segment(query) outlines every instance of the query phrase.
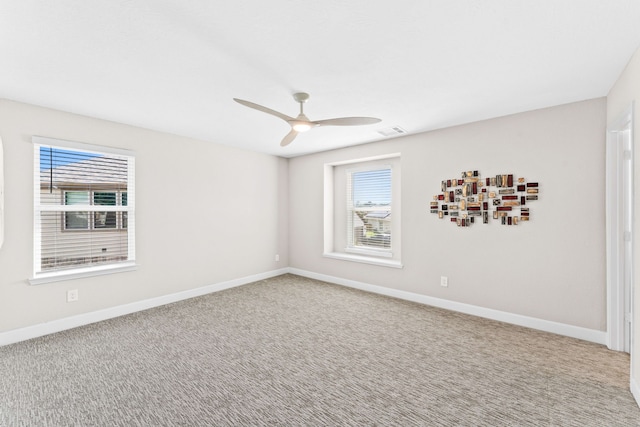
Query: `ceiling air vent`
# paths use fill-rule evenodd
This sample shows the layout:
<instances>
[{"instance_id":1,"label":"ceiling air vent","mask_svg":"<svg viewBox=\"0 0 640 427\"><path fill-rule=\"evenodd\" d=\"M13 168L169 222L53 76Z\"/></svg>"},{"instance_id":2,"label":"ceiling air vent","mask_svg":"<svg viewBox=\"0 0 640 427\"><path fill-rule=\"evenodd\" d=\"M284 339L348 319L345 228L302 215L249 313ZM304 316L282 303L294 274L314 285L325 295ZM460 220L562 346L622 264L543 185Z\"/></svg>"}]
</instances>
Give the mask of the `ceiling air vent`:
<instances>
[{"instance_id":1,"label":"ceiling air vent","mask_svg":"<svg viewBox=\"0 0 640 427\"><path fill-rule=\"evenodd\" d=\"M386 137L388 137L402 135L407 133L405 130L398 126L393 126L395 127L391 127L380 130L377 132Z\"/></svg>"}]
</instances>

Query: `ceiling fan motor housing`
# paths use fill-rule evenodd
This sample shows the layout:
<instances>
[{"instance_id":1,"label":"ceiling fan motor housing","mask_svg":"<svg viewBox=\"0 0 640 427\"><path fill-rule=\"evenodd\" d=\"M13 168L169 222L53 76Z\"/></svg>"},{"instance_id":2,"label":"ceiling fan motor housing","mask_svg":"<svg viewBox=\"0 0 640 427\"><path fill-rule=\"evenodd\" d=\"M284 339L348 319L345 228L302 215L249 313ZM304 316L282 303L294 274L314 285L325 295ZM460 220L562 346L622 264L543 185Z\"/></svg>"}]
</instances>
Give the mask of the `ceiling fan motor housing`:
<instances>
[{"instance_id":1,"label":"ceiling fan motor housing","mask_svg":"<svg viewBox=\"0 0 640 427\"><path fill-rule=\"evenodd\" d=\"M304 103L305 102L309 99L309 95L308 93L300 92L299 93L295 93L293 96L295 101L300 103Z\"/></svg>"}]
</instances>

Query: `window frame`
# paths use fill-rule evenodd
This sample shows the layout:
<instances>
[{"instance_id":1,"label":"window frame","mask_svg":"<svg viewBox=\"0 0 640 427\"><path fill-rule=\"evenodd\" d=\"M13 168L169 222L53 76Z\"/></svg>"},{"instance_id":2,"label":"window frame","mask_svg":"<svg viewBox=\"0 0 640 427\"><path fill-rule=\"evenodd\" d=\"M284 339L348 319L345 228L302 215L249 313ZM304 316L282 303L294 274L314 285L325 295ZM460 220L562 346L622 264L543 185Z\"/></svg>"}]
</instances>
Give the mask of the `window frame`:
<instances>
[{"instance_id":1,"label":"window frame","mask_svg":"<svg viewBox=\"0 0 640 427\"><path fill-rule=\"evenodd\" d=\"M391 153L378 156L333 162L324 164L324 190L323 219L324 223L323 232L323 257L341 260L394 268L403 268L401 257L401 153ZM367 168L372 169L370 164L377 164L373 169L380 169L382 165L390 165L392 172L392 202L391 213L393 217L392 224L392 237L390 250L377 251L372 249L348 248L346 234L347 230L346 215L346 178L344 178L346 170L363 170Z\"/></svg>"},{"instance_id":2,"label":"window frame","mask_svg":"<svg viewBox=\"0 0 640 427\"><path fill-rule=\"evenodd\" d=\"M32 136L34 155L34 199L33 203L34 215L33 253L34 257L32 277L28 280L30 284L34 285L86 277L137 270L135 251L135 153L129 150L37 136ZM66 222L65 213L69 211L65 201L65 192L78 190L74 188L60 188L62 200L59 205L41 204L40 195L40 151L41 147L52 147L58 149L92 153L120 157L126 159L127 165L127 189L118 191L107 187L95 187L88 190L80 189L89 193L89 205L82 205L78 211L89 213L88 228L74 229L66 229ZM62 217L61 223L62 233L115 231L127 234L127 244L126 260L115 260L111 262L96 265L88 264L78 264L78 266L60 270L42 270L42 213L56 213L57 211ZM97 212L117 212L116 228L95 228L93 222ZM116 205L94 205L93 192L116 192ZM126 194L127 205L122 205L122 194ZM126 213L126 227L124 226Z\"/></svg>"}]
</instances>

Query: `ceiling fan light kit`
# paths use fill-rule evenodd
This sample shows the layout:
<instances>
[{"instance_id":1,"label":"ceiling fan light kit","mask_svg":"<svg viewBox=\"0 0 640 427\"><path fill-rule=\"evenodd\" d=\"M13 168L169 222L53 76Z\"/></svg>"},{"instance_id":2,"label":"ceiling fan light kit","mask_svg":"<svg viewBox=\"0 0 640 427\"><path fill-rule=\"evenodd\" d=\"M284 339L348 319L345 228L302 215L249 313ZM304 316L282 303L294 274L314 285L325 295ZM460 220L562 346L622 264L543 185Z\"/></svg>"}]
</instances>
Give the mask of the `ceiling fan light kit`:
<instances>
[{"instance_id":1,"label":"ceiling fan light kit","mask_svg":"<svg viewBox=\"0 0 640 427\"><path fill-rule=\"evenodd\" d=\"M304 132L305 132L311 129L311 125L309 123L303 122L298 122L294 124L292 124L292 128L299 133Z\"/></svg>"},{"instance_id":2,"label":"ceiling fan light kit","mask_svg":"<svg viewBox=\"0 0 640 427\"><path fill-rule=\"evenodd\" d=\"M348 126L367 125L377 123L381 121L381 119L369 117L348 117L329 119L316 121L312 121L304 114L303 105L309 98L309 93L300 92L293 94L294 100L300 104L300 112L296 118L291 117L284 114L255 103L237 98L232 98L237 102L247 107L273 115L285 121L291 126L291 130L283 139L280 145L284 147L292 142L298 134L309 130L314 127L321 126Z\"/></svg>"}]
</instances>

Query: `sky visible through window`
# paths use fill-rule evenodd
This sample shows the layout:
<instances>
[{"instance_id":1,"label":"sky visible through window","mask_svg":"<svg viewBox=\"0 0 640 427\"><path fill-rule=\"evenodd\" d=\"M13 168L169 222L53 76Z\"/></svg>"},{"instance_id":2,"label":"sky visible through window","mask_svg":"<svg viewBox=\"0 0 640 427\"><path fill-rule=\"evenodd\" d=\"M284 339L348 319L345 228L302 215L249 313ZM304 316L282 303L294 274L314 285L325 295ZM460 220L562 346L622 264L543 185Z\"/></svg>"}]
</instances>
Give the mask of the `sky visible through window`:
<instances>
[{"instance_id":1,"label":"sky visible through window","mask_svg":"<svg viewBox=\"0 0 640 427\"><path fill-rule=\"evenodd\" d=\"M101 156L95 153L83 152L50 147L42 146L40 148L40 171L58 167L69 164Z\"/></svg>"},{"instance_id":2,"label":"sky visible through window","mask_svg":"<svg viewBox=\"0 0 640 427\"><path fill-rule=\"evenodd\" d=\"M387 206L391 204L391 169L379 169L352 173L353 199L354 206Z\"/></svg>"}]
</instances>

